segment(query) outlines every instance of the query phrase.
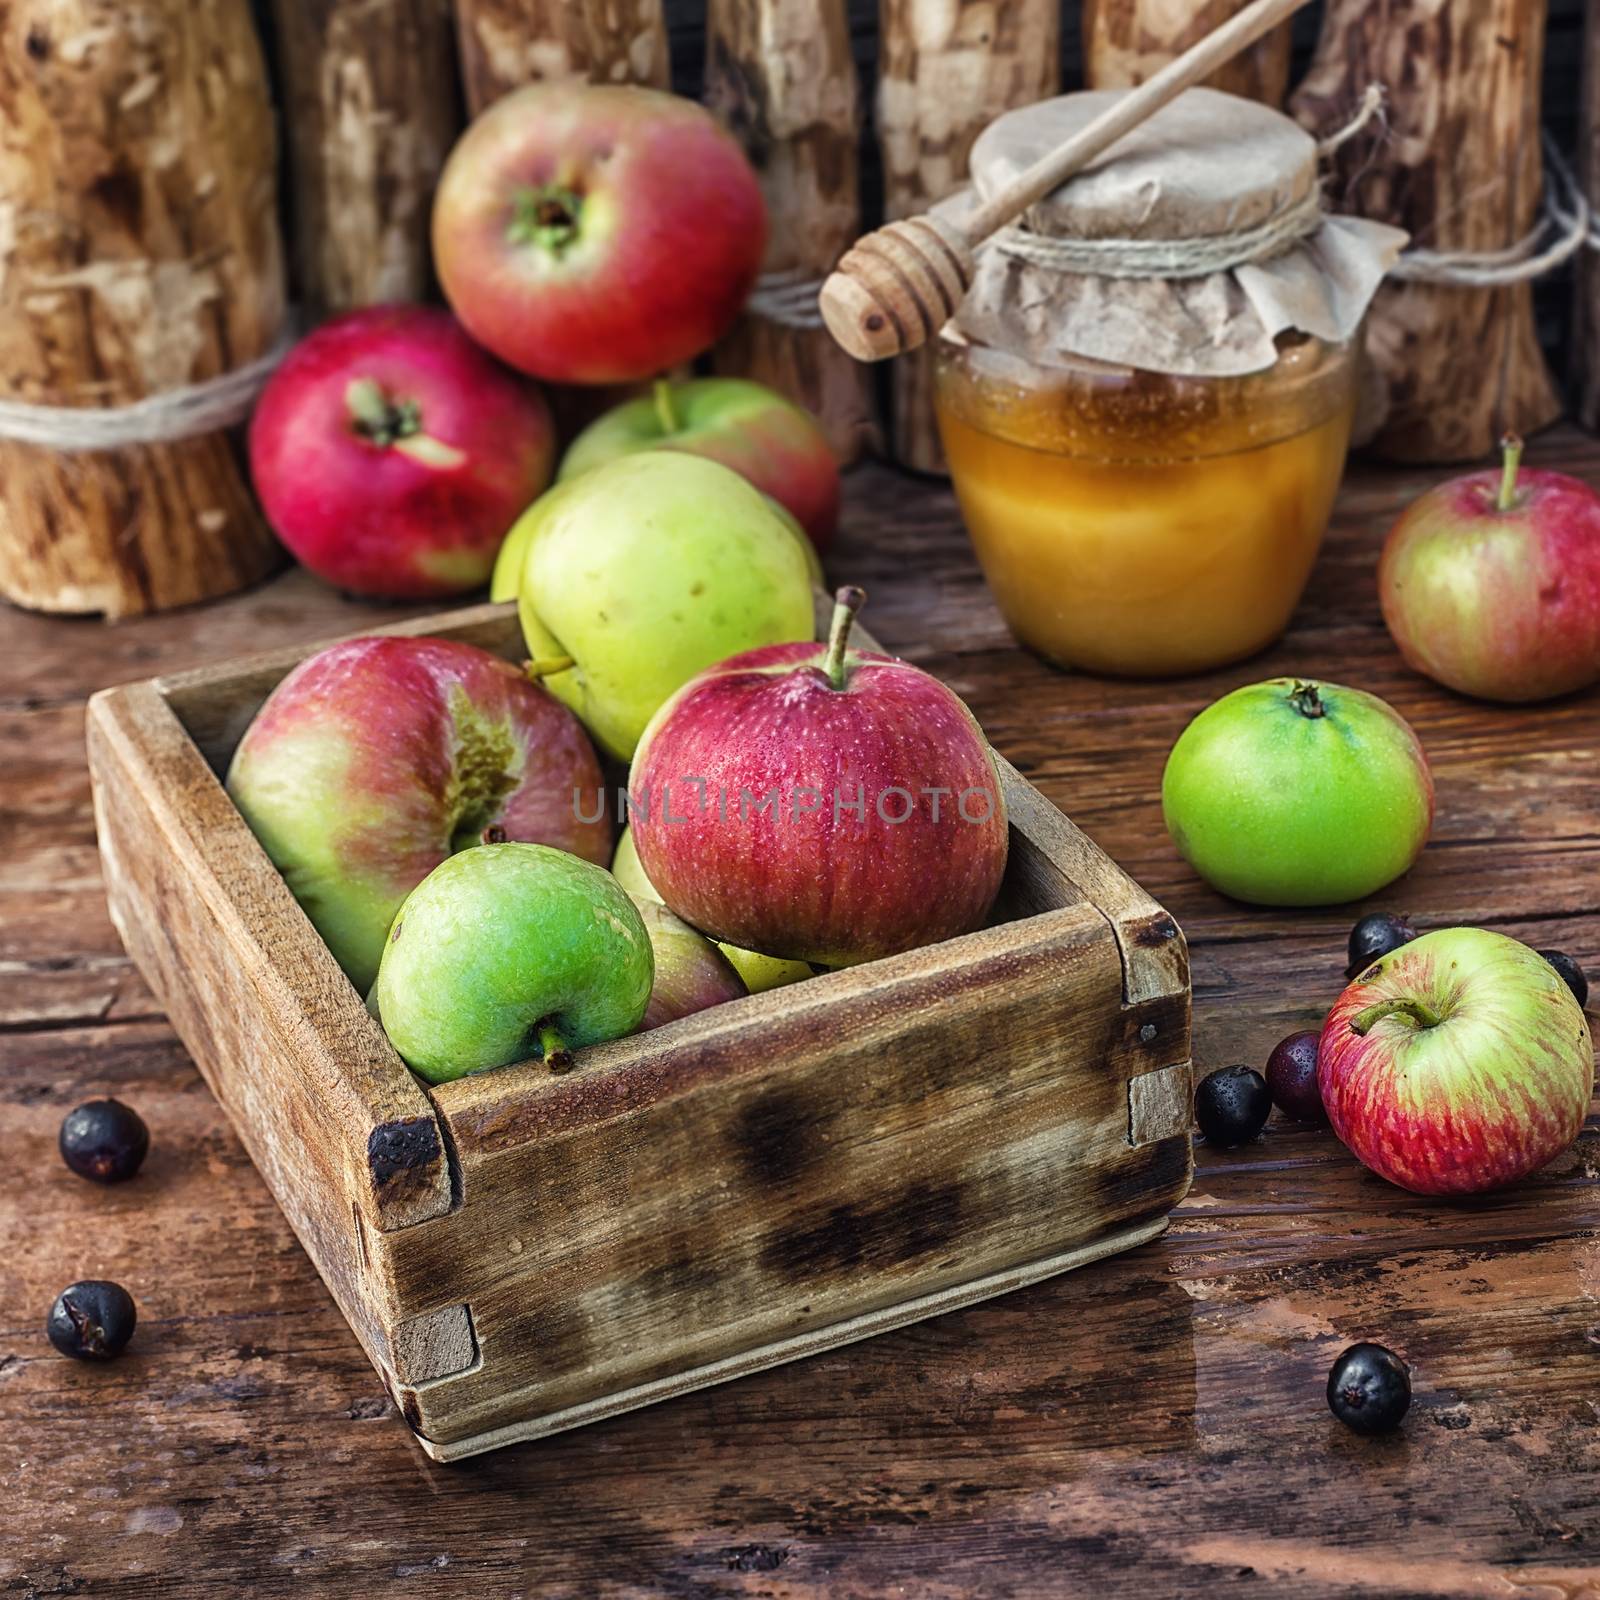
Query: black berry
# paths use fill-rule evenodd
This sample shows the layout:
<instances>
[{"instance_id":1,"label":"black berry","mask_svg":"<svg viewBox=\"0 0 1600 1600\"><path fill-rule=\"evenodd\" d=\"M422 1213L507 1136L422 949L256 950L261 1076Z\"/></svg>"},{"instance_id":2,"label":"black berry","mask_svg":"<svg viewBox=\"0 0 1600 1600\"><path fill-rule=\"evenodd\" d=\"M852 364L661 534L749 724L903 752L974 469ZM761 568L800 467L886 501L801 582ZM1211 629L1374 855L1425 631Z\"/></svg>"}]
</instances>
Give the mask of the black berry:
<instances>
[{"instance_id":1,"label":"black berry","mask_svg":"<svg viewBox=\"0 0 1600 1600\"><path fill-rule=\"evenodd\" d=\"M120 1354L131 1339L137 1321L135 1303L126 1290L116 1283L103 1280L87 1280L71 1285L56 1298L45 1327L51 1344L64 1355L83 1360L108 1360Z\"/></svg>"},{"instance_id":2,"label":"black berry","mask_svg":"<svg viewBox=\"0 0 1600 1600\"><path fill-rule=\"evenodd\" d=\"M1414 939L1417 934L1406 918L1382 912L1365 915L1353 926L1348 943L1347 978L1353 978L1368 965Z\"/></svg>"},{"instance_id":3,"label":"black berry","mask_svg":"<svg viewBox=\"0 0 1600 1600\"><path fill-rule=\"evenodd\" d=\"M134 1110L114 1099L88 1101L70 1112L61 1124L58 1143L63 1160L75 1173L98 1182L111 1183L131 1178L139 1169L148 1151L149 1133L145 1123Z\"/></svg>"},{"instance_id":4,"label":"black berry","mask_svg":"<svg viewBox=\"0 0 1600 1600\"><path fill-rule=\"evenodd\" d=\"M1266 1083L1261 1074L1245 1066L1232 1066L1212 1072L1197 1087L1195 1102L1196 1122L1208 1142L1223 1148L1244 1144L1255 1137L1266 1123L1272 1104Z\"/></svg>"},{"instance_id":5,"label":"black berry","mask_svg":"<svg viewBox=\"0 0 1600 1600\"><path fill-rule=\"evenodd\" d=\"M1317 1078L1319 1031L1307 1030L1289 1035L1274 1048L1268 1059L1265 1077L1272 1101L1288 1116L1301 1122L1324 1123L1328 1121Z\"/></svg>"},{"instance_id":6,"label":"black berry","mask_svg":"<svg viewBox=\"0 0 1600 1600\"><path fill-rule=\"evenodd\" d=\"M1589 990L1588 980L1581 965L1573 958L1564 952L1556 950L1542 950L1537 953L1550 964L1567 985L1581 1007L1586 1006Z\"/></svg>"},{"instance_id":7,"label":"black berry","mask_svg":"<svg viewBox=\"0 0 1600 1600\"><path fill-rule=\"evenodd\" d=\"M1387 1432L1399 1426L1411 1403L1410 1369L1395 1353L1380 1344L1363 1342L1347 1348L1335 1361L1328 1377L1327 1401L1335 1416L1355 1432L1371 1435Z\"/></svg>"}]
</instances>

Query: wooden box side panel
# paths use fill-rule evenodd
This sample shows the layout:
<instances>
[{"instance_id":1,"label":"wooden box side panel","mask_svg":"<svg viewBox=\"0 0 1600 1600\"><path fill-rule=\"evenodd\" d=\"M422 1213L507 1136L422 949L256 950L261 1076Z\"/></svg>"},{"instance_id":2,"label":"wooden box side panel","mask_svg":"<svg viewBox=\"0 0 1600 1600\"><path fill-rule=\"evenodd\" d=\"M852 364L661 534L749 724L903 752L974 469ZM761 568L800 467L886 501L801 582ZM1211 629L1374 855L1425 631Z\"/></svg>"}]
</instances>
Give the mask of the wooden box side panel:
<instances>
[{"instance_id":1,"label":"wooden box side panel","mask_svg":"<svg viewBox=\"0 0 1600 1600\"><path fill-rule=\"evenodd\" d=\"M453 1200L449 1171L433 1108L389 1047L188 739L149 685L96 696L88 720L89 757L108 900L118 930L347 1317L376 1361L389 1363L392 1313L371 1263L370 1241L384 1228L404 1226L447 1211Z\"/></svg>"},{"instance_id":2,"label":"wooden box side panel","mask_svg":"<svg viewBox=\"0 0 1600 1600\"><path fill-rule=\"evenodd\" d=\"M629 1054L595 1055L566 1080L525 1080L496 1101L489 1081L436 1095L460 1163L464 1204L460 1212L380 1241L399 1298L420 1313L448 1298L467 1305L479 1352L478 1366L407 1394L407 1415L431 1441L463 1440L769 1347L1160 1219L1188 1186L1188 1128L1139 1147L1130 1142L1129 1077L1152 1064L1142 1027L1163 1032L1169 1060L1187 1062L1187 1008L1181 996L1131 1014L1120 1005L1121 967L1108 924L1089 907L1079 906L886 962L880 985L861 969L813 979L757 1031L741 1024L739 1001L631 1042Z\"/></svg>"}]
</instances>

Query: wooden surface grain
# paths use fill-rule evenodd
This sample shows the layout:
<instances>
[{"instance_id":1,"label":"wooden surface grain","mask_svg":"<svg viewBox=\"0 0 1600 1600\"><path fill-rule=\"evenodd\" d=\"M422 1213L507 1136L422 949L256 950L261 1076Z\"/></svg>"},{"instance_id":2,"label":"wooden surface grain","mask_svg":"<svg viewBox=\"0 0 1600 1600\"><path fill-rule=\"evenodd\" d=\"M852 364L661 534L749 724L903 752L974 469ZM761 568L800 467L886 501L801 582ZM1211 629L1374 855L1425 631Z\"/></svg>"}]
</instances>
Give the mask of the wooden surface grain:
<instances>
[{"instance_id":1,"label":"wooden surface grain","mask_svg":"<svg viewBox=\"0 0 1600 1600\"><path fill-rule=\"evenodd\" d=\"M1329 1135L1278 1124L1242 1152L1197 1151L1196 1183L1166 1236L1126 1255L930 1323L548 1441L445 1468L424 1458L116 940L101 898L82 752L82 699L92 688L402 615L347 603L299 574L218 606L109 627L0 612L0 1491L0 1593L145 1595L597 1597L1164 1596L1586 1596L1600 1588L1600 1119L1553 1169L1501 1196L1450 1205L1409 1197L1361 1171ZM1279 671L1319 672L1382 693L1412 719L1432 757L1441 801L1434 841L1411 876L1377 900L1432 924L1478 921L1600 964L1600 695L1515 711L1476 706L1428 686L1401 666L1378 620L1372 566L1394 510L1434 476L1410 469L1357 470L1288 641L1263 657L1202 679L1143 685L1061 676L1012 648L977 575L946 490L870 468L852 475L835 573L867 584L872 630L966 694L998 747L1181 920L1192 946L1197 1068L1261 1059L1281 1033L1315 1023L1338 989L1351 910L1267 914L1223 902L1189 875L1162 832L1156 786L1166 750L1189 715L1222 690ZM1416 1404L1401 1437L1362 1442L1331 1421L1321 1394L1332 1355L1356 1337L1382 1338L1415 1364ZM128 1186L101 1191L70 1175L53 1151L58 1120L77 1101L109 1091L138 1107L154 1131L147 1169ZM128 1284L142 1315L131 1353L103 1369L66 1362L41 1337L50 1297L73 1278L107 1275ZM1600 447L1566 429L1537 441L1533 457L1600 482Z\"/></svg>"}]
</instances>

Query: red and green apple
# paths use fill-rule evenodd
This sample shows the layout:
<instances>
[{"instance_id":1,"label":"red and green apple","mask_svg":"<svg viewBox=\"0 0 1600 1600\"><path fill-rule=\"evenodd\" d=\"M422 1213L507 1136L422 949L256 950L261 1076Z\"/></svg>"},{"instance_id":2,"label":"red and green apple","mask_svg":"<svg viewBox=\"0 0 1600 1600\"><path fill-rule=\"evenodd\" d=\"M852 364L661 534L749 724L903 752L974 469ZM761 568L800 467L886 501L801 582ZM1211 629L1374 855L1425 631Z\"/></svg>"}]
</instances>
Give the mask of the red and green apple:
<instances>
[{"instance_id":1,"label":"red and green apple","mask_svg":"<svg viewBox=\"0 0 1600 1600\"><path fill-rule=\"evenodd\" d=\"M770 388L742 378L708 377L679 383L658 379L652 395L630 399L594 421L568 446L557 475L564 481L621 456L648 449L670 449L706 457L732 469L791 513L819 551L826 549L835 532L839 515L840 475L836 459L819 424L807 411Z\"/></svg>"},{"instance_id":2,"label":"red and green apple","mask_svg":"<svg viewBox=\"0 0 1600 1600\"><path fill-rule=\"evenodd\" d=\"M1367 1167L1400 1186L1424 1194L1473 1194L1516 1181L1552 1160L1575 1139L1584 1121L1594 1088L1595 1051L1582 1009L1548 961L1527 946L1496 931L1452 927L1425 934L1374 962L1345 990L1325 1020L1318 1047L1318 1085L1333 1130Z\"/></svg>"},{"instance_id":3,"label":"red and green apple","mask_svg":"<svg viewBox=\"0 0 1600 1600\"><path fill-rule=\"evenodd\" d=\"M1378 574L1385 621L1407 665L1459 693L1502 702L1537 702L1600 682L1600 494L1583 481L1553 471L1520 469L1521 442L1507 439L1503 469L1461 476L1426 493L1405 512L1388 536Z\"/></svg>"},{"instance_id":4,"label":"red and green apple","mask_svg":"<svg viewBox=\"0 0 1600 1600\"><path fill-rule=\"evenodd\" d=\"M430 638L372 637L339 643L301 663L273 692L240 741L227 774L227 790L339 963L364 994L374 978L390 925L405 896L448 856L478 843L486 829L499 828L509 840L552 844L604 866L610 859L610 825L592 802L604 781L594 752L574 716L509 663L469 644Z\"/></svg>"},{"instance_id":5,"label":"red and green apple","mask_svg":"<svg viewBox=\"0 0 1600 1600\"><path fill-rule=\"evenodd\" d=\"M432 219L434 257L445 296L475 339L513 367L553 382L584 385L622 383L655 377L706 350L731 326L758 274L766 239L766 211L755 173L736 141L698 103L655 90L569 81L529 85L502 98L475 120L455 146L440 178Z\"/></svg>"}]
</instances>

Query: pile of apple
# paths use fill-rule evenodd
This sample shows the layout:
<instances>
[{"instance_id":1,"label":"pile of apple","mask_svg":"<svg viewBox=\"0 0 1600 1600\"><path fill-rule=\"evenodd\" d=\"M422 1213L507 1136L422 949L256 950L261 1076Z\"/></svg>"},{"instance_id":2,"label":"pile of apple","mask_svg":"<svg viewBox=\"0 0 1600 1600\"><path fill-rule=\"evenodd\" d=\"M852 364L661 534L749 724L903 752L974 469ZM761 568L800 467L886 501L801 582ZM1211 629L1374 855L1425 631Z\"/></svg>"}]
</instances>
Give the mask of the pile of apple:
<instances>
[{"instance_id":1,"label":"pile of apple","mask_svg":"<svg viewBox=\"0 0 1600 1600\"><path fill-rule=\"evenodd\" d=\"M838 510L838 469L813 418L760 385L732 380L669 381L659 375L709 347L740 310L761 260L766 224L754 175L734 142L696 104L643 89L559 85L526 89L499 102L470 128L445 167L434 211L435 261L453 313L408 305L357 312L328 323L291 353L264 393L250 432L254 476L272 524L306 564L346 590L407 598L461 593L491 578L494 599L515 599L530 660L519 667L461 641L392 637L354 639L311 657L279 684L235 750L227 788L308 916L411 1068L432 1082L532 1058L564 1070L577 1048L659 1025L738 996L965 933L985 922L1006 869L1007 819L994 758L967 707L925 672L850 644L861 591L841 589L828 639L816 641L814 593ZM580 433L548 489L555 452L549 409L524 374L565 384L655 383Z\"/></svg>"},{"instance_id":2,"label":"pile of apple","mask_svg":"<svg viewBox=\"0 0 1600 1600\"><path fill-rule=\"evenodd\" d=\"M1594 1088L1594 1051L1582 1007L1588 989L1570 956L1531 950L1500 933L1474 928L1441 929L1416 940L1399 920L1373 915L1357 931L1389 923L1405 932L1361 960L1352 944L1351 983L1318 1032L1294 1035L1275 1050L1266 1078L1246 1067L1226 1068L1201 1084L1196 1111L1208 1139L1231 1144L1260 1132L1274 1099L1288 1114L1325 1120L1364 1164L1403 1187L1430 1194L1476 1193L1527 1176L1571 1143L1582 1125ZM1422 745L1404 717L1375 696L1337 684L1286 677L1240 688L1203 710L1175 741L1163 779L1164 820L1181 854L1219 891L1255 905L1338 905L1376 893L1410 868L1425 845L1433 821L1435 785ZM1600 495L1574 478L1520 469L1521 442L1506 440L1502 470L1459 477L1419 498L1390 532L1378 574L1384 617L1407 663L1460 693L1512 703L1548 699L1600 682Z\"/></svg>"},{"instance_id":3,"label":"pile of apple","mask_svg":"<svg viewBox=\"0 0 1600 1600\"><path fill-rule=\"evenodd\" d=\"M839 507L839 469L820 427L808 413L763 385L736 379L666 377L727 333L758 274L767 232L758 180L740 148L700 105L672 95L634 87L551 84L528 87L497 102L464 133L442 173L433 215L434 259L449 308L389 304L332 319L294 348L265 388L249 429L251 472L268 521L300 562L341 589L359 595L403 599L451 598L485 584L509 527L550 484L557 452L554 422L539 383L586 386L596 399L616 398L611 386L646 390L596 419L567 449L559 470L564 481L638 450L668 448L722 463L784 507L820 550L833 535Z\"/></svg>"},{"instance_id":4,"label":"pile of apple","mask_svg":"<svg viewBox=\"0 0 1600 1600\"><path fill-rule=\"evenodd\" d=\"M229 793L407 1064L433 1083L534 1057L564 1071L574 1049L661 1024L746 993L952 937L982 925L999 889L1007 858L1007 817L993 756L969 711L946 687L910 664L850 645L860 590L841 589L828 640L812 640L811 572L800 535L741 479L714 464L662 453L601 468L539 502L524 533L520 601L534 675L469 644L386 636L344 642L307 659L278 686L243 737L227 775ZM611 755L633 758L627 791L632 827L615 853L600 760L584 729Z\"/></svg>"}]
</instances>

